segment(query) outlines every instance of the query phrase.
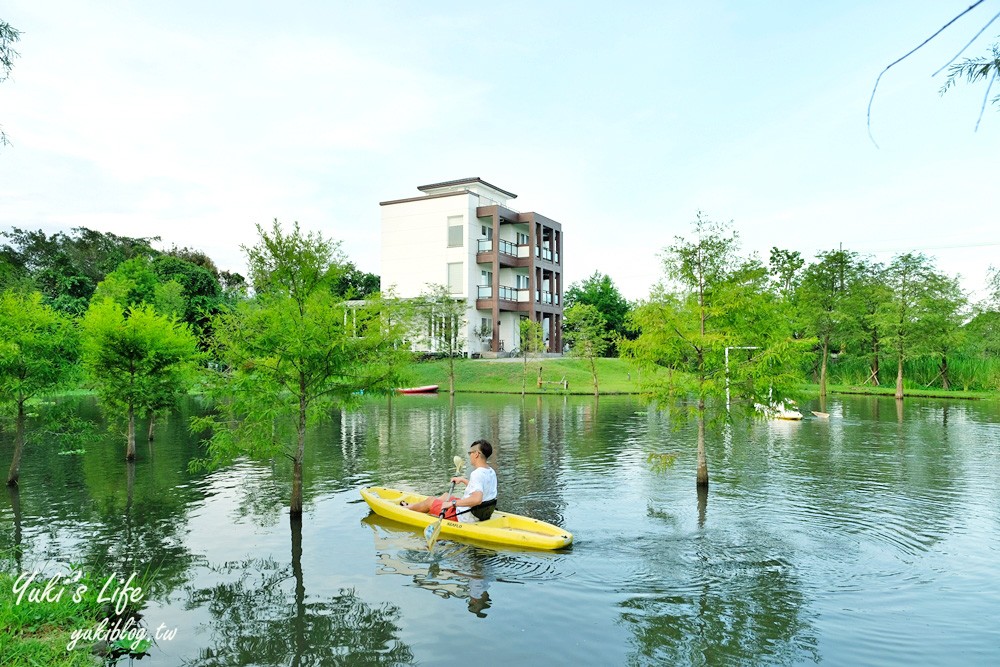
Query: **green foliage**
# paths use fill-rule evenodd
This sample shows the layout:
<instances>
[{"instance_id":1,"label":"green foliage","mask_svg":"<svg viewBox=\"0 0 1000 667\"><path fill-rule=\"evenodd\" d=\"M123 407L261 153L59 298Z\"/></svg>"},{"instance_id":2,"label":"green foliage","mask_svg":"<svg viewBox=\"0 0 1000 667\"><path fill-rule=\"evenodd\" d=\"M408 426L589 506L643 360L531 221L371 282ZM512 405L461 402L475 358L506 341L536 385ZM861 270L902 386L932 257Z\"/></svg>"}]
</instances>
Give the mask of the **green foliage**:
<instances>
[{"instance_id":1,"label":"green foliage","mask_svg":"<svg viewBox=\"0 0 1000 667\"><path fill-rule=\"evenodd\" d=\"M40 293L27 293L6 289L0 296L0 402L22 401L65 386L74 378L75 360L78 355L79 336L70 319L44 303Z\"/></svg>"},{"instance_id":2,"label":"green foliage","mask_svg":"<svg viewBox=\"0 0 1000 667\"><path fill-rule=\"evenodd\" d=\"M596 308L603 318L610 343L603 354L607 356L618 356L617 342L620 338L627 337L629 333L626 320L631 306L621 294L609 276L596 271L591 276L579 283L571 284L565 295L564 304L567 309L578 304L590 305Z\"/></svg>"},{"instance_id":3,"label":"green foliage","mask_svg":"<svg viewBox=\"0 0 1000 667\"><path fill-rule=\"evenodd\" d=\"M602 356L612 343L611 334L608 330L606 321L600 311L594 306L584 303L577 303L564 310L564 323L566 340L572 347L571 354L589 359Z\"/></svg>"},{"instance_id":4,"label":"green foliage","mask_svg":"<svg viewBox=\"0 0 1000 667\"><path fill-rule=\"evenodd\" d=\"M186 390L193 380L199 358L196 340L185 323L156 313L152 306L140 304L127 310L110 298L91 305L82 321L84 334L83 351L84 366L105 408L113 418L128 421L129 458L134 457L134 418L138 415L147 415L173 406L179 394Z\"/></svg>"},{"instance_id":5,"label":"green foliage","mask_svg":"<svg viewBox=\"0 0 1000 667\"><path fill-rule=\"evenodd\" d=\"M0 21L0 82L5 81L9 76L12 70L14 61L20 54L12 47L20 38L20 31L4 21Z\"/></svg>"},{"instance_id":6,"label":"green foliage","mask_svg":"<svg viewBox=\"0 0 1000 667\"><path fill-rule=\"evenodd\" d=\"M544 335L544 331L541 322L531 320L530 318L524 317L519 320L519 338L520 350L523 361L521 394L526 393L527 363L529 355L541 353L545 350Z\"/></svg>"},{"instance_id":7,"label":"green foliage","mask_svg":"<svg viewBox=\"0 0 1000 667\"><path fill-rule=\"evenodd\" d=\"M42 295L36 292L29 293L9 289L0 294L0 404L11 404L15 410L14 450L7 480L10 485L17 484L25 439L26 402L40 394L64 387L75 377L76 359L79 353L79 337L76 329L68 318L42 302Z\"/></svg>"},{"instance_id":8,"label":"green foliage","mask_svg":"<svg viewBox=\"0 0 1000 667\"><path fill-rule=\"evenodd\" d=\"M522 356L526 356L530 354L537 354L545 350L544 335L544 331L541 322L534 321L529 318L521 318L519 321L519 344Z\"/></svg>"},{"instance_id":9,"label":"green foliage","mask_svg":"<svg viewBox=\"0 0 1000 667\"><path fill-rule=\"evenodd\" d=\"M942 95L963 79L970 84L981 82L987 82L987 89L983 100L984 107L992 86L1000 72L1000 43L995 43L990 46L991 53L987 56L982 56L975 58L967 58L958 63L952 64L949 68L949 73L940 90ZM1000 92L991 100L993 104L1000 105ZM978 130L979 120L976 125Z\"/></svg>"},{"instance_id":10,"label":"green foliage","mask_svg":"<svg viewBox=\"0 0 1000 667\"><path fill-rule=\"evenodd\" d=\"M354 403L358 393L388 393L397 386L403 362L410 356L402 342L404 321L390 303L376 297L360 304L346 302L334 296L331 286L345 270L346 263L338 244L314 232L304 234L297 223L286 233L276 220L269 231L258 225L259 244L246 249L256 296L213 319L217 357L224 364L210 391L217 398L218 413L193 422L196 429L211 429L206 458L196 463L196 467L220 466L245 453L258 459L284 455L293 461L292 514L302 513L302 486L301 471L307 426L327 416L334 406Z\"/></svg>"},{"instance_id":11,"label":"green foliage","mask_svg":"<svg viewBox=\"0 0 1000 667\"><path fill-rule=\"evenodd\" d=\"M820 396L826 395L827 367L831 346L842 346L857 327L855 319L858 315L849 309L851 289L857 281L858 269L856 253L838 250L818 253L816 262L806 267L797 289L796 302L799 326L803 336L816 338L820 349Z\"/></svg>"},{"instance_id":12,"label":"green foliage","mask_svg":"<svg viewBox=\"0 0 1000 667\"><path fill-rule=\"evenodd\" d=\"M956 281L936 272L930 259L921 254L907 253L894 258L883 274L883 282L891 297L882 301L876 309L874 319L881 332L884 345L892 350L897 363L897 398L902 398L904 365L908 359L931 353L946 360L949 352L957 347L965 300ZM942 371L947 385L946 361Z\"/></svg>"},{"instance_id":13,"label":"green foliage","mask_svg":"<svg viewBox=\"0 0 1000 667\"><path fill-rule=\"evenodd\" d=\"M19 605L14 590L20 572L14 573L0 572L0 664L50 667L92 667L95 663L89 646L80 645L73 651L66 650L72 631L94 627L102 613L102 604L98 603L96 594L81 596L78 602L73 599L72 592L77 585L86 585L90 591L99 591L102 583L83 573L57 602L31 603L23 599Z\"/></svg>"},{"instance_id":14,"label":"green foliage","mask_svg":"<svg viewBox=\"0 0 1000 667\"><path fill-rule=\"evenodd\" d=\"M780 249L773 246L770 251L770 265L769 274L775 278L779 295L787 300L793 296L800 281L799 271L805 263L799 252Z\"/></svg>"},{"instance_id":15,"label":"green foliage","mask_svg":"<svg viewBox=\"0 0 1000 667\"><path fill-rule=\"evenodd\" d=\"M673 466L677 458L677 453L670 453L650 452L647 456L647 463L653 471L661 474Z\"/></svg>"},{"instance_id":16,"label":"green foliage","mask_svg":"<svg viewBox=\"0 0 1000 667\"><path fill-rule=\"evenodd\" d=\"M202 339L206 337L208 321L220 308L222 293L218 280L208 269L177 257L162 254L154 259L138 257L124 261L98 284L92 300L99 301L110 298L125 308L144 303L152 306L159 314L176 317L188 323Z\"/></svg>"},{"instance_id":17,"label":"green foliage","mask_svg":"<svg viewBox=\"0 0 1000 667\"><path fill-rule=\"evenodd\" d=\"M344 299L364 299L374 295L380 291L380 279L378 275L361 271L351 262L347 262L342 272L333 283L332 288L334 295Z\"/></svg>"},{"instance_id":18,"label":"green foliage","mask_svg":"<svg viewBox=\"0 0 1000 667\"><path fill-rule=\"evenodd\" d=\"M447 360L451 371L449 375L449 394L455 394L454 359L463 352L466 341L466 316L467 310L465 301L454 297L446 285L436 284L428 284L420 296L406 303L412 318L407 330L420 348L443 354Z\"/></svg>"},{"instance_id":19,"label":"green foliage","mask_svg":"<svg viewBox=\"0 0 1000 667\"><path fill-rule=\"evenodd\" d=\"M14 49L14 44L20 40L20 31L4 21L0 21L0 82L4 81L8 78L13 67L14 60L19 57L19 53ZM6 136L0 129L0 146L8 144Z\"/></svg>"},{"instance_id":20,"label":"green foliage","mask_svg":"<svg viewBox=\"0 0 1000 667\"><path fill-rule=\"evenodd\" d=\"M599 388L597 371L594 359L602 356L612 343L611 338L614 334L609 332L606 322L601 312L594 306L584 303L577 303L565 310L564 317L565 339L571 347L571 354L587 359L591 365L594 390L595 395L599 393Z\"/></svg>"},{"instance_id":21,"label":"green foliage","mask_svg":"<svg viewBox=\"0 0 1000 667\"><path fill-rule=\"evenodd\" d=\"M42 231L26 231L15 227L1 234L10 241L0 248L0 254L4 259L11 280L27 280L43 294L46 302L62 312L78 315L85 311L98 284L121 263L135 257L153 257L156 253L149 244L157 238L134 238L99 232L82 227L74 228L70 234L58 233L48 236Z\"/></svg>"},{"instance_id":22,"label":"green foliage","mask_svg":"<svg viewBox=\"0 0 1000 667\"><path fill-rule=\"evenodd\" d=\"M704 439L705 424L713 420L712 411L721 416L726 406L727 386L747 407L773 393L778 401L796 384L795 366L801 359L805 343L791 339L787 317L775 295L768 288L768 272L756 258L743 259L739 254L738 236L728 225L707 221L698 212L691 240L680 237L662 254L666 281L655 288L648 302L639 305L632 313L631 322L640 333L636 340L623 343L623 353L643 368L662 368L668 371L648 386L660 404L688 406L698 419L698 484L708 484ZM733 359L726 366L726 348L747 347L757 348Z\"/></svg>"}]
</instances>

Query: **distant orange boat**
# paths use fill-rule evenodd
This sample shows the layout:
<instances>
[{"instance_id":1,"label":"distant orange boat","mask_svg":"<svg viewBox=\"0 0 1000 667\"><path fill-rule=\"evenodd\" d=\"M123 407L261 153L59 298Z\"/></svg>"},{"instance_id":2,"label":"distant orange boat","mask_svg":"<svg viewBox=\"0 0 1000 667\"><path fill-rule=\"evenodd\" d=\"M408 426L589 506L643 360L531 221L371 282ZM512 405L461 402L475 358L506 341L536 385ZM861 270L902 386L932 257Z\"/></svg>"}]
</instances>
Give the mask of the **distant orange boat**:
<instances>
[{"instance_id":1,"label":"distant orange boat","mask_svg":"<svg viewBox=\"0 0 1000 667\"><path fill-rule=\"evenodd\" d=\"M426 386L402 388L397 388L396 391L402 394L416 394L435 393L439 390L439 385L426 385Z\"/></svg>"}]
</instances>

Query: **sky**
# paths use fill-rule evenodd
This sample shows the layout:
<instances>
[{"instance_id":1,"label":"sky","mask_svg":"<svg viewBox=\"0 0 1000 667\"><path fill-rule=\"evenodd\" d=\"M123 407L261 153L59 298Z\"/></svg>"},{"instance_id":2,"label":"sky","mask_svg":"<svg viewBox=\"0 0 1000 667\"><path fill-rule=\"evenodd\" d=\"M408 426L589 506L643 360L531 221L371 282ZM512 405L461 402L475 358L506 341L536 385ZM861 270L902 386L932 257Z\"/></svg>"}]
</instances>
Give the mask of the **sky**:
<instances>
[{"instance_id":1,"label":"sky","mask_svg":"<svg viewBox=\"0 0 1000 667\"><path fill-rule=\"evenodd\" d=\"M659 254L679 236L688 236L698 210L711 220L732 221L745 251L767 260L771 246L800 252L810 262L816 252L843 247L885 262L901 252L923 252L979 299L1000 246L998 156L1000 113L990 106L975 130L986 87L964 85L939 96L944 74L935 75L1000 9L1000 0L989 0L883 76L872 105L870 139L865 114L877 74L971 4L970 0L637 2L268 2L4 0L0 18L23 32L13 73L0 87L0 124L13 145L0 147L0 232L15 227L56 232L81 226L121 235L161 237L160 248L191 247L207 253L222 270L245 271L244 247L256 243L256 224L293 223L341 241L343 250L362 270L379 273L380 201L416 196L419 185L475 176L518 195L511 207L543 214L563 224L566 284L599 271L609 275L628 299L644 298L662 274ZM1000 33L1000 20L971 45L966 55L981 56Z\"/></svg>"}]
</instances>

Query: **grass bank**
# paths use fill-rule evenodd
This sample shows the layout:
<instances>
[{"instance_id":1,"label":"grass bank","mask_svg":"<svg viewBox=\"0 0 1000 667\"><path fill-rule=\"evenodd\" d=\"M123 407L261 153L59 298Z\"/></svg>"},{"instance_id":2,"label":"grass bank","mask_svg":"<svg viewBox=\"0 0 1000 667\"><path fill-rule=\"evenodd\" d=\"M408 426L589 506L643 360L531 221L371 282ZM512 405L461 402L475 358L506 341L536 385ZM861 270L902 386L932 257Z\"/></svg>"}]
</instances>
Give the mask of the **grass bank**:
<instances>
[{"instance_id":1,"label":"grass bank","mask_svg":"<svg viewBox=\"0 0 1000 667\"><path fill-rule=\"evenodd\" d=\"M0 664L7 666L40 666L93 667L102 663L91 652L91 645L83 642L73 650L67 649L73 631L93 627L102 611L102 605L97 603L94 595L81 596L80 602L73 602L73 586L69 586L57 601L29 601L26 591L18 604L18 594L14 591L19 576L4 572L0 576Z\"/></svg>"},{"instance_id":2,"label":"grass bank","mask_svg":"<svg viewBox=\"0 0 1000 667\"><path fill-rule=\"evenodd\" d=\"M954 390L915 388L904 388L904 397L945 398L949 399L970 400L996 399L1000 397L1000 393L993 391ZM829 394L848 394L890 396L895 396L895 385L873 385L827 384L827 390ZM807 392L818 395L819 389L818 385L811 384L804 387Z\"/></svg>"},{"instance_id":3,"label":"grass bank","mask_svg":"<svg viewBox=\"0 0 1000 667\"><path fill-rule=\"evenodd\" d=\"M589 362L581 358L564 357L554 358L528 359L526 377L523 359L485 360L455 359L455 380L456 392L504 393L520 393L524 376L526 393L579 394L593 394L593 383ZM631 394L640 392L640 375L622 359L596 359L600 394ZM443 360L414 363L410 369L412 381L414 386L436 384L446 391L448 387L448 362ZM539 389L537 379L541 367L543 384ZM569 389L565 393L561 381L565 379Z\"/></svg>"}]
</instances>

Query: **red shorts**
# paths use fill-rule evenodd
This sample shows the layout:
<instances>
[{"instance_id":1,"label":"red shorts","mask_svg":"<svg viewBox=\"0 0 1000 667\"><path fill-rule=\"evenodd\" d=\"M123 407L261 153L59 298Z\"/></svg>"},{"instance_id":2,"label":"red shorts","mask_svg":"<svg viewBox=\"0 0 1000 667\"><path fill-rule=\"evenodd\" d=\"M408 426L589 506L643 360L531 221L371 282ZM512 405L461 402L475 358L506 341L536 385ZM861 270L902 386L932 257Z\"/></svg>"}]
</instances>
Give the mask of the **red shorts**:
<instances>
[{"instance_id":1,"label":"red shorts","mask_svg":"<svg viewBox=\"0 0 1000 667\"><path fill-rule=\"evenodd\" d=\"M435 498L432 502L429 514L435 517L439 517L442 509L442 505L445 501L440 498ZM456 508L449 506L446 510L444 518L455 521L457 521L457 517ZM447 502L453 500L457 501L459 498L455 496L450 496Z\"/></svg>"}]
</instances>

